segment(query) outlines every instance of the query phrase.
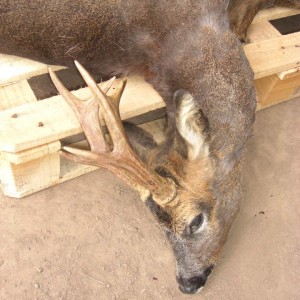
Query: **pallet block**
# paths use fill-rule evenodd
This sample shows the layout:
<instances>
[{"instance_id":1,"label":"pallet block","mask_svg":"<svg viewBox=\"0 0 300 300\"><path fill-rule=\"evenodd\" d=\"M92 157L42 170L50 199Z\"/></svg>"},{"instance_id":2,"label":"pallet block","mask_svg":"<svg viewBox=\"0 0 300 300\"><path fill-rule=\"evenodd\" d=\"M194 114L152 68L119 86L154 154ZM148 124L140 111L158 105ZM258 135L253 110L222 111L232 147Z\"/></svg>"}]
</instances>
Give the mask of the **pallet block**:
<instances>
[{"instance_id":1,"label":"pallet block","mask_svg":"<svg viewBox=\"0 0 300 300\"><path fill-rule=\"evenodd\" d=\"M60 160L59 156L60 142L56 142L49 146L49 150L53 146L52 152L34 159L33 159L19 163L13 163L8 160L0 160L0 170L1 186L4 193L6 195L17 198L23 197L30 194L58 183L60 175Z\"/></svg>"},{"instance_id":2,"label":"pallet block","mask_svg":"<svg viewBox=\"0 0 300 300\"><path fill-rule=\"evenodd\" d=\"M260 79L255 82L255 85L259 99L259 103L261 108L265 108L281 102L289 100L294 98L300 96L300 68L297 68L284 72L275 75L271 75Z\"/></svg>"},{"instance_id":3,"label":"pallet block","mask_svg":"<svg viewBox=\"0 0 300 300\"><path fill-rule=\"evenodd\" d=\"M48 73L48 65L17 57L0 54L0 180L3 193L8 196L18 198L22 197L97 169L98 168L79 164L69 161L60 156L61 143L83 132L74 113L61 96L54 96L41 101L38 101L28 82L29 78ZM300 32L283 36L267 21L280 17L297 14L299 10L273 8L260 12L255 18L248 32L246 45L244 45L244 50L254 72L256 86L258 98L258 109L264 108L277 103L288 100L300 95L300 79L299 75L300 59ZM122 119L139 119L140 123L162 117L161 111L165 105L162 99L152 87L139 77L130 77L121 100L120 108ZM159 136L158 140L162 140L163 122L153 122L141 125L147 130L153 132ZM87 88L82 88L74 92L79 98L86 99L91 95ZM88 147L86 141L82 141L74 145L83 148ZM61 66L51 66L55 70L60 70Z\"/></svg>"}]
</instances>

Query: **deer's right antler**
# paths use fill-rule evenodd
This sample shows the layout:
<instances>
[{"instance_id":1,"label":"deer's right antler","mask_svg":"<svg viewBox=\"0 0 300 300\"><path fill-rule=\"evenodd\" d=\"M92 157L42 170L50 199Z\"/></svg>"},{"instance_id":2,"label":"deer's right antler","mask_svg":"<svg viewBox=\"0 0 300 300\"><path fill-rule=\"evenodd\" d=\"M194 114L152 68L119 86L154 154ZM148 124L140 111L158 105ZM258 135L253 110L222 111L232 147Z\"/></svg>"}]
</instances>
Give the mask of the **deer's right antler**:
<instances>
[{"instance_id":1,"label":"deer's right antler","mask_svg":"<svg viewBox=\"0 0 300 300\"><path fill-rule=\"evenodd\" d=\"M115 80L115 78L105 82L101 90L88 72L84 68L81 64L75 61L76 66L85 81L92 92L93 97L85 101L80 100L67 90L50 68L49 72L53 82L60 93L73 109L80 123L92 150L90 151L83 150L65 146L62 149L62 154L69 159L85 164L97 166L108 169L126 182L140 193L141 198L145 200L151 193L154 201L163 206L173 199L176 194L176 188L175 184L171 179L162 177L152 170L140 160L129 144L120 116L119 107L119 103L126 84L126 80L116 80L118 84L112 95L108 96L107 93ZM109 132L112 143L109 142L104 133L99 120L99 111L103 118Z\"/></svg>"}]
</instances>

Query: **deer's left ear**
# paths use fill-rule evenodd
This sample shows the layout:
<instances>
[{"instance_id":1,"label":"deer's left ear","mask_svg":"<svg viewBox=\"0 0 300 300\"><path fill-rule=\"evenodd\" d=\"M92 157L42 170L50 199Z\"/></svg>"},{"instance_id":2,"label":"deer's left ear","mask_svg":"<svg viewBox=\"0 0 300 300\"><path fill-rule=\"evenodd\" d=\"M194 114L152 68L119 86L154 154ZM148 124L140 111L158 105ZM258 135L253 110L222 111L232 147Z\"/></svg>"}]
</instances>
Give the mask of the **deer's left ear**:
<instances>
[{"instance_id":1,"label":"deer's left ear","mask_svg":"<svg viewBox=\"0 0 300 300\"><path fill-rule=\"evenodd\" d=\"M174 98L176 105L176 125L179 133L186 143L188 150L188 160L195 160L201 157L209 155L208 132L208 122L204 115L198 106L193 97L188 91L184 90L179 90L174 93Z\"/></svg>"}]
</instances>

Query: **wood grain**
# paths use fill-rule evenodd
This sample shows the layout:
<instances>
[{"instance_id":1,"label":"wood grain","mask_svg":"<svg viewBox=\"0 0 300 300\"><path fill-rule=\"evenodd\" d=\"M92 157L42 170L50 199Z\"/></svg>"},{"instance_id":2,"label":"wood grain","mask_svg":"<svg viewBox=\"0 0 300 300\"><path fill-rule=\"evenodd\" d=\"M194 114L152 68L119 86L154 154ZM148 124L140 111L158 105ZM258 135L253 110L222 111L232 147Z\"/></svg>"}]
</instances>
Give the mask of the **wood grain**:
<instances>
[{"instance_id":1,"label":"wood grain","mask_svg":"<svg viewBox=\"0 0 300 300\"><path fill-rule=\"evenodd\" d=\"M293 34L282 36L249 44L245 45L244 48L245 53L253 70L255 79L260 78L283 71L294 68L298 67L300 64L300 32Z\"/></svg>"}]
</instances>

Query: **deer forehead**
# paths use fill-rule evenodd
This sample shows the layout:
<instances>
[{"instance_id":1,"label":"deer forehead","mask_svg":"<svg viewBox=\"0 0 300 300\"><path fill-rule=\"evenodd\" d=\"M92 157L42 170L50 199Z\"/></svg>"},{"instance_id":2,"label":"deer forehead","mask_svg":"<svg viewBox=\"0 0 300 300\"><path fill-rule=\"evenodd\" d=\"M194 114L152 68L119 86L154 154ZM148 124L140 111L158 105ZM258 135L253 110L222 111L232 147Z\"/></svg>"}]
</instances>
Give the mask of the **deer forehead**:
<instances>
[{"instance_id":1,"label":"deer forehead","mask_svg":"<svg viewBox=\"0 0 300 300\"><path fill-rule=\"evenodd\" d=\"M173 176L178 185L182 187L181 195L182 201L187 201L184 199L212 199L211 190L212 181L214 172L214 165L210 158L205 157L200 159L197 163L185 160L178 165L170 163L167 167L170 172Z\"/></svg>"}]
</instances>

